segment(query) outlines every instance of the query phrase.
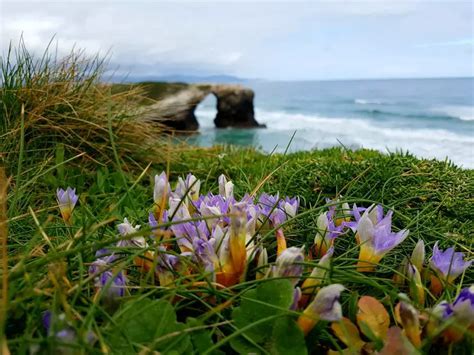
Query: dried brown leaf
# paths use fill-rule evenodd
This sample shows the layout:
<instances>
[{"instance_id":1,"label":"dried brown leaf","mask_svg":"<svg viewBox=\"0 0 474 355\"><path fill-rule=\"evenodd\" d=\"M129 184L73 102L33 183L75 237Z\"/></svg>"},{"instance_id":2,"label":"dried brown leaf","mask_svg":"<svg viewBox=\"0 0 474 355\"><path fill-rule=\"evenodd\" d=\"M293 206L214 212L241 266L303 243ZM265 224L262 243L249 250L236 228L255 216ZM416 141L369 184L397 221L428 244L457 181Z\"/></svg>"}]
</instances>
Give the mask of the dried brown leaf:
<instances>
[{"instance_id":1,"label":"dried brown leaf","mask_svg":"<svg viewBox=\"0 0 474 355\"><path fill-rule=\"evenodd\" d=\"M357 322L363 334L372 339L374 336L379 339L385 340L390 323L389 315L384 306L375 298L368 296L364 296L359 299L358 305Z\"/></svg>"}]
</instances>

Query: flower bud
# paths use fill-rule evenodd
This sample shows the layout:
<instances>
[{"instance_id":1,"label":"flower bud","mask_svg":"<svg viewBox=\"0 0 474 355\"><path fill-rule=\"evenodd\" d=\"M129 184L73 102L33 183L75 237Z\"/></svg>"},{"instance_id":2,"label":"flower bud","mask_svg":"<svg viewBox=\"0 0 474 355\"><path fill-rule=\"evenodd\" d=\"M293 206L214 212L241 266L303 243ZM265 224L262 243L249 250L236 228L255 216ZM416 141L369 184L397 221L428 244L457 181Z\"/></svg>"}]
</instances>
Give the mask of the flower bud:
<instances>
[{"instance_id":1,"label":"flower bud","mask_svg":"<svg viewBox=\"0 0 474 355\"><path fill-rule=\"evenodd\" d=\"M420 239L417 243L412 253L410 260L411 264L413 264L421 274L422 271L425 257L425 248L424 241Z\"/></svg>"},{"instance_id":2,"label":"flower bud","mask_svg":"<svg viewBox=\"0 0 474 355\"><path fill-rule=\"evenodd\" d=\"M218 179L219 185L219 194L226 199L232 198L233 196L233 191L234 185L231 181L227 181L226 177L222 174L223 175L220 175Z\"/></svg>"},{"instance_id":3,"label":"flower bud","mask_svg":"<svg viewBox=\"0 0 474 355\"><path fill-rule=\"evenodd\" d=\"M171 190L169 182L165 172L163 172L159 175L155 175L154 180L154 202L160 209L164 208Z\"/></svg>"},{"instance_id":4,"label":"flower bud","mask_svg":"<svg viewBox=\"0 0 474 355\"><path fill-rule=\"evenodd\" d=\"M331 259L334 252L334 248L332 246L323 257L319 260L318 265L314 267L309 277L305 279L301 287L302 291L305 295L312 294L315 290L316 287L322 283L329 268Z\"/></svg>"},{"instance_id":5,"label":"flower bud","mask_svg":"<svg viewBox=\"0 0 474 355\"><path fill-rule=\"evenodd\" d=\"M410 297L418 304L421 306L423 306L425 302L425 295L424 286L422 282L420 273L415 265L408 264L407 267L407 274L409 282Z\"/></svg>"},{"instance_id":6,"label":"flower bud","mask_svg":"<svg viewBox=\"0 0 474 355\"><path fill-rule=\"evenodd\" d=\"M56 194L58 204L62 217L65 222L69 224L71 219L72 213L76 204L78 200L78 195L74 192L77 190L70 187L66 187L68 188L64 191L62 188L58 188Z\"/></svg>"},{"instance_id":7,"label":"flower bud","mask_svg":"<svg viewBox=\"0 0 474 355\"><path fill-rule=\"evenodd\" d=\"M310 332L319 320L334 321L338 321L342 319L342 308L339 302L340 294L345 288L339 284L333 284L320 289L314 300L310 303L301 316L299 317L297 323L306 336Z\"/></svg>"},{"instance_id":8,"label":"flower bud","mask_svg":"<svg viewBox=\"0 0 474 355\"><path fill-rule=\"evenodd\" d=\"M148 245L143 237L144 236L139 236L129 239L123 239L118 242L117 246L122 247L131 247L129 246L144 248L148 247ZM117 227L122 237L127 237L128 235L132 235L138 233L140 225L133 226L129 222L127 218L124 218L124 222L119 224Z\"/></svg>"},{"instance_id":9,"label":"flower bud","mask_svg":"<svg viewBox=\"0 0 474 355\"><path fill-rule=\"evenodd\" d=\"M298 283L303 271L303 267L302 262L304 261L303 248L291 247L286 249L278 256L275 264L273 268L272 277L289 277L294 286Z\"/></svg>"},{"instance_id":10,"label":"flower bud","mask_svg":"<svg viewBox=\"0 0 474 355\"><path fill-rule=\"evenodd\" d=\"M442 291L445 283L451 283L468 268L470 267L473 261L464 261L464 253L460 252L455 252L454 247L449 248L443 251L438 248L438 242L436 242L433 248L432 258L430 260L430 267L434 272L431 278L431 290L435 295L439 295Z\"/></svg>"},{"instance_id":11,"label":"flower bud","mask_svg":"<svg viewBox=\"0 0 474 355\"><path fill-rule=\"evenodd\" d=\"M257 263L256 279L258 280L264 278L265 278L266 275L268 270L268 256L267 249L265 248L261 248L258 258Z\"/></svg>"},{"instance_id":12,"label":"flower bud","mask_svg":"<svg viewBox=\"0 0 474 355\"><path fill-rule=\"evenodd\" d=\"M419 314L417 310L410 304L405 302L406 301L401 301L396 307L395 313L396 311L397 320L401 323L407 337L412 343L415 347L419 348L421 344L421 339L420 335L421 333L419 321Z\"/></svg>"}]
</instances>

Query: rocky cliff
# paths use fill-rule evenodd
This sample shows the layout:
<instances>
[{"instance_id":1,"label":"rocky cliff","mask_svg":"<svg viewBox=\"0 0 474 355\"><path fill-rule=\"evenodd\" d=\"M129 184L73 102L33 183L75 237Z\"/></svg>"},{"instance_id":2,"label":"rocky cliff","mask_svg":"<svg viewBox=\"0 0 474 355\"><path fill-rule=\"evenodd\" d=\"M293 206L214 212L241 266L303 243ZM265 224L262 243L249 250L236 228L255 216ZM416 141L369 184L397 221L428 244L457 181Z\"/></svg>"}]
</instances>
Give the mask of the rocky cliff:
<instances>
[{"instance_id":1,"label":"rocky cliff","mask_svg":"<svg viewBox=\"0 0 474 355\"><path fill-rule=\"evenodd\" d=\"M208 95L213 94L217 100L217 114L214 122L217 128L235 127L242 128L246 128L265 127L256 121L254 111L254 91L239 85L218 84L220 85L191 85L176 93L162 99L155 104L148 106L144 114L144 119L155 121L160 123L175 130L182 131L195 131L199 128L199 124L195 114L195 110L199 103L203 101Z\"/></svg>"}]
</instances>

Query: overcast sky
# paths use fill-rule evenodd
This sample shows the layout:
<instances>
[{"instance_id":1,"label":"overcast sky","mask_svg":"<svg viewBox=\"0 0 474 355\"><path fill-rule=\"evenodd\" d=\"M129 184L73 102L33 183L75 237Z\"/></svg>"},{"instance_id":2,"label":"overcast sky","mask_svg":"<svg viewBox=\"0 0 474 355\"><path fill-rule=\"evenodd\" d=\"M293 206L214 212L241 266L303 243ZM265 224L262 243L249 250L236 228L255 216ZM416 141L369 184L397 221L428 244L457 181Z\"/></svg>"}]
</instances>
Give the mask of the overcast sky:
<instances>
[{"instance_id":1,"label":"overcast sky","mask_svg":"<svg viewBox=\"0 0 474 355\"><path fill-rule=\"evenodd\" d=\"M74 45L90 52L110 52L110 67L134 76L179 74L196 75L229 74L241 77L290 80L364 78L421 77L474 76L473 1L400 0L283 2L265 1L220 1L208 2L186 1L94 1L90 0L36 1L0 0L0 43L3 54L10 41L17 42L22 32L29 49L40 53L55 34L61 51L67 52Z\"/></svg>"}]
</instances>

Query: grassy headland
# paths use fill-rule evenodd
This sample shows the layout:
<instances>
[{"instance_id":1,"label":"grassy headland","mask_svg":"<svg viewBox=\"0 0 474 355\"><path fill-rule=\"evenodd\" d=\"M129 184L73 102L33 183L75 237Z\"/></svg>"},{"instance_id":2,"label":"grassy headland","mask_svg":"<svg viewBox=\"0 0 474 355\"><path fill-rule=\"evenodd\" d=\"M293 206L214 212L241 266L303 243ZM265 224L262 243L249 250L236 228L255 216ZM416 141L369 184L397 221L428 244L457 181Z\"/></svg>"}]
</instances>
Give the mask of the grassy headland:
<instances>
[{"instance_id":1,"label":"grassy headland","mask_svg":"<svg viewBox=\"0 0 474 355\"><path fill-rule=\"evenodd\" d=\"M211 349L229 352L242 350L247 345L237 341L241 337L249 342L246 331L234 319L235 312L245 301L244 293L265 282L248 281L225 289L215 288L205 281L192 288L184 277L173 287L165 287L156 281L152 272L143 273L135 258L146 257L148 250L126 249L114 266L113 273L127 272L127 294L114 304L103 302L87 269L95 260L97 251L117 241L117 224L127 218L134 224L145 225L153 204L153 176L165 170L172 181L191 172L202 182L201 191L218 193L217 179L222 173L233 181L237 200L250 192L278 193L282 196L298 196L301 202L300 213L287 221L284 232L289 246L305 246L310 249L318 229L318 216L329 207L326 198L367 206L378 203L394 211L393 222L395 230L410 228L408 239L383 259L375 273L365 274L355 269L359 249L354 237L336 239L331 271L323 284L342 283L347 289L341 300L344 315L355 321L359 295L370 295L381 301L389 311L393 324L398 294L410 290L394 283L392 277L405 256L409 256L418 240L424 240L429 251L437 240L443 250L452 246L472 259L474 220L474 171L461 169L448 162L418 159L408 154L383 154L369 150L349 151L339 148L289 154L266 155L252 149L226 147L202 148L174 146L150 127L134 127L135 104L146 97L156 100L180 88L181 84L143 84L111 88L101 84L98 69L79 69L67 61L62 65L39 64L23 52L17 61L2 62L3 83L0 95L2 106L0 155L10 178L7 196L8 240L8 270L2 269L1 275L9 290L3 289L2 300L8 304L1 309L3 335L12 353L71 351L82 353L130 353L157 350L164 352L203 353ZM322 322L305 340L310 353L344 348L327 323ZM75 186L80 197L71 223L65 224L58 211L55 193L58 187ZM423 286L426 290L425 307L431 307L443 299L452 301L461 288L474 283L472 267L437 297L428 291L428 280ZM43 318L46 311L63 315L65 321L52 331L45 330ZM469 354L473 346L468 333L463 341L449 347L452 353ZM271 262L275 261L275 243L272 231L267 231L264 238ZM427 339L420 348L424 352L437 352L438 339ZM261 353L275 352L273 345L254 338L255 345ZM76 337L62 345L56 335L65 328ZM147 301L160 306L149 315L130 314L150 305ZM154 138L156 145L143 146L140 142ZM151 230L143 226L141 235L147 238ZM299 333L291 339L283 338L291 345ZM381 344L374 341L372 347L380 348ZM90 334L95 338L93 343L87 340Z\"/></svg>"}]
</instances>

